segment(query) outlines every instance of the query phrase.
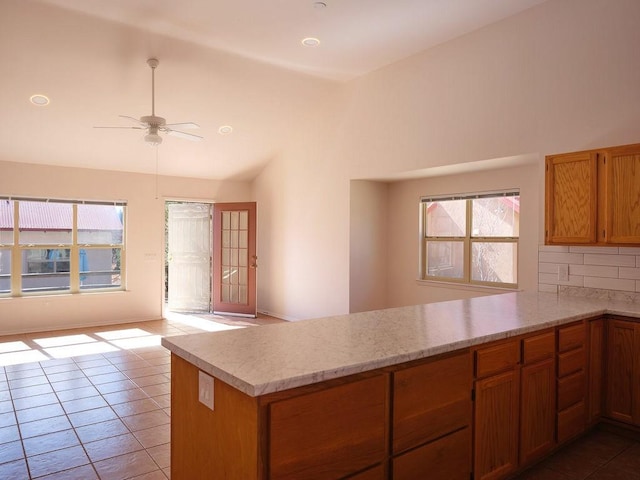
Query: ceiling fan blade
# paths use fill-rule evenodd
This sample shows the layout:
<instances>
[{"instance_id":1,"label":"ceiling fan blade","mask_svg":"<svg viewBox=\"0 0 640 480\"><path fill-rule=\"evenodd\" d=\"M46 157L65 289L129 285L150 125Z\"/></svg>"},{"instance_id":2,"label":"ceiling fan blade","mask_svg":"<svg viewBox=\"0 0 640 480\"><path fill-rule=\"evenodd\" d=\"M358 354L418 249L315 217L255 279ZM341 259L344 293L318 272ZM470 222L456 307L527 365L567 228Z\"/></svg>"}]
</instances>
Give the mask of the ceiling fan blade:
<instances>
[{"instance_id":1,"label":"ceiling fan blade","mask_svg":"<svg viewBox=\"0 0 640 480\"><path fill-rule=\"evenodd\" d=\"M176 128L185 129L196 129L201 127L197 124L192 122L187 122L183 123L176 123L168 124L164 125L170 129Z\"/></svg>"},{"instance_id":2,"label":"ceiling fan blade","mask_svg":"<svg viewBox=\"0 0 640 480\"><path fill-rule=\"evenodd\" d=\"M138 119L130 116L123 115L119 115L119 117L130 120L131 121L143 127L147 127L148 126L146 123L142 122Z\"/></svg>"},{"instance_id":3,"label":"ceiling fan blade","mask_svg":"<svg viewBox=\"0 0 640 480\"><path fill-rule=\"evenodd\" d=\"M164 129L168 134L176 137L194 141L198 141L203 139L203 137L201 136L188 133L170 129L166 128L168 129Z\"/></svg>"},{"instance_id":4,"label":"ceiling fan blade","mask_svg":"<svg viewBox=\"0 0 640 480\"><path fill-rule=\"evenodd\" d=\"M148 129L146 127L138 126L95 126L92 128L101 128L120 129L131 129L144 130Z\"/></svg>"}]
</instances>

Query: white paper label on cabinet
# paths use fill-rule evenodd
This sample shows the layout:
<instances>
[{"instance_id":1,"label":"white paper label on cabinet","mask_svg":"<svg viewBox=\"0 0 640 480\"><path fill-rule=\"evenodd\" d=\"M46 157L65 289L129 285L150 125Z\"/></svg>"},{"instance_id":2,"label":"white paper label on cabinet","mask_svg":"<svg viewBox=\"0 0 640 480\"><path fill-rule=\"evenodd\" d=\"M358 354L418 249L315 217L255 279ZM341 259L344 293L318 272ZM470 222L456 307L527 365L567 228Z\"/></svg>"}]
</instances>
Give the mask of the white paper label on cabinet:
<instances>
[{"instance_id":1,"label":"white paper label on cabinet","mask_svg":"<svg viewBox=\"0 0 640 480\"><path fill-rule=\"evenodd\" d=\"M198 384L199 394L199 401L206 406L212 410L214 410L214 378L208 375L201 371L199 371L199 380Z\"/></svg>"}]
</instances>

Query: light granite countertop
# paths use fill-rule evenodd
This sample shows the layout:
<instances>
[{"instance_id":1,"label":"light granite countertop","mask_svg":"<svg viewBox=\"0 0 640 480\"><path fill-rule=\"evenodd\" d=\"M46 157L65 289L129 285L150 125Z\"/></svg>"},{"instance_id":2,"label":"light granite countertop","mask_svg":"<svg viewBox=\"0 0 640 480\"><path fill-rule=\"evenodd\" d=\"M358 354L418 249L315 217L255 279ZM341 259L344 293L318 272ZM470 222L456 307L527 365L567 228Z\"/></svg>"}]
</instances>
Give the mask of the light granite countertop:
<instances>
[{"instance_id":1,"label":"light granite countertop","mask_svg":"<svg viewBox=\"0 0 640 480\"><path fill-rule=\"evenodd\" d=\"M607 313L640 318L640 304L540 293L517 292L460 300L396 308L240 329L162 338L162 345L203 371L254 397L440 354L475 345L506 338Z\"/></svg>"}]
</instances>

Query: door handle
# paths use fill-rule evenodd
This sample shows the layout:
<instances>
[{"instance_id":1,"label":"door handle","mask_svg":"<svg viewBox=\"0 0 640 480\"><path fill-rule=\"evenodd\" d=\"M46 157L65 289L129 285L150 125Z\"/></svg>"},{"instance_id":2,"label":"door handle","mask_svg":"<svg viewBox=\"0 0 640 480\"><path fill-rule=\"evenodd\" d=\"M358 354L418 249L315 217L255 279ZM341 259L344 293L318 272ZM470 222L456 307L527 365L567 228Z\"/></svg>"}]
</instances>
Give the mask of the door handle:
<instances>
[{"instance_id":1,"label":"door handle","mask_svg":"<svg viewBox=\"0 0 640 480\"><path fill-rule=\"evenodd\" d=\"M257 258L259 258L255 255L253 255L252 258L253 261L252 262L250 265L250 268L254 268L254 269L258 267L257 262Z\"/></svg>"}]
</instances>

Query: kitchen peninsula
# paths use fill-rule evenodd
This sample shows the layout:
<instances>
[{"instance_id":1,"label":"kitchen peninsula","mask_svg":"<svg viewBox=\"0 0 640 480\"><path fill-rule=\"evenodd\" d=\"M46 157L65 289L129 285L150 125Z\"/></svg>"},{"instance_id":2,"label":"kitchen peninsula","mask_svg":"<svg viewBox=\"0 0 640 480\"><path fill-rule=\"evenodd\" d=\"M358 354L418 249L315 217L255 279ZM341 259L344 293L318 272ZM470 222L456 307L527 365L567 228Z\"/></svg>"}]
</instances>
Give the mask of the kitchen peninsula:
<instances>
[{"instance_id":1,"label":"kitchen peninsula","mask_svg":"<svg viewBox=\"0 0 640 480\"><path fill-rule=\"evenodd\" d=\"M172 352L172 479L350 478L360 480L415 477L426 470L432 478L477 478L503 478L544 456L603 417L624 421L625 414L640 413L640 391L630 408L608 402L604 412L605 366L617 359L612 348L605 364L606 342L635 342L634 349L640 348L639 304L545 294L519 292L455 301L389 309L254 328L163 338L162 344ZM213 411L198 400L202 376L213 376ZM621 376L614 386L636 388L634 381ZM631 326L630 335L623 329L611 330L616 321L620 327Z\"/></svg>"}]
</instances>

